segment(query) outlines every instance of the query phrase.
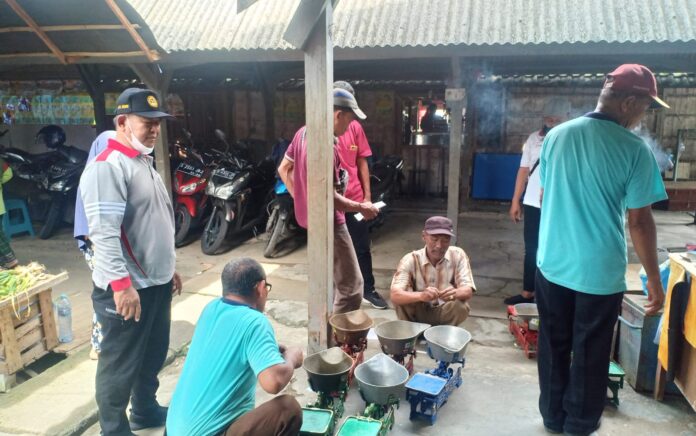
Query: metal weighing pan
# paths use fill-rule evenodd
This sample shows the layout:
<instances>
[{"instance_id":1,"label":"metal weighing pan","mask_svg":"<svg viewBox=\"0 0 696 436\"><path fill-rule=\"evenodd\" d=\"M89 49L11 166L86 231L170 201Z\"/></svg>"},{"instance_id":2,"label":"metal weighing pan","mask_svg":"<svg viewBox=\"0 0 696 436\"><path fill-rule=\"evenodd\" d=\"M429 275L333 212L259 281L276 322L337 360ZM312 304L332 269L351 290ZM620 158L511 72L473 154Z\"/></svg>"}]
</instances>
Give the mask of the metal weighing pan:
<instances>
[{"instance_id":1,"label":"metal weighing pan","mask_svg":"<svg viewBox=\"0 0 696 436\"><path fill-rule=\"evenodd\" d=\"M430 328L425 331L424 336L428 344L429 349L433 359L443 362L456 362L461 361L465 354L467 346L471 340L471 334L466 330L462 328L454 326L443 325Z\"/></svg>"},{"instance_id":2,"label":"metal weighing pan","mask_svg":"<svg viewBox=\"0 0 696 436\"><path fill-rule=\"evenodd\" d=\"M385 354L379 353L356 367L355 376L364 399L368 403L374 403L380 405L387 405L404 396L405 392L405 385L409 377L408 371L401 365L396 362Z\"/></svg>"},{"instance_id":3,"label":"metal weighing pan","mask_svg":"<svg viewBox=\"0 0 696 436\"><path fill-rule=\"evenodd\" d=\"M329 322L333 329L339 344L358 345L367 337L369 330L374 324L372 319L361 309L353 311L339 314L335 314L329 318Z\"/></svg>"},{"instance_id":4,"label":"metal weighing pan","mask_svg":"<svg viewBox=\"0 0 696 436\"><path fill-rule=\"evenodd\" d=\"M521 303L514 305L514 306L518 322L519 323L527 322L528 323L534 318L538 318L539 316L537 305L534 303Z\"/></svg>"},{"instance_id":5,"label":"metal weighing pan","mask_svg":"<svg viewBox=\"0 0 696 436\"><path fill-rule=\"evenodd\" d=\"M342 387L344 381L347 381L349 371L353 364L352 358L338 347L333 347L308 356L304 359L303 366L308 375L309 384L313 391L329 393L339 391Z\"/></svg>"},{"instance_id":6,"label":"metal weighing pan","mask_svg":"<svg viewBox=\"0 0 696 436\"><path fill-rule=\"evenodd\" d=\"M408 354L414 350L416 340L421 333L431 326L428 324L399 320L387 321L382 323L375 327L375 332L378 337L383 352L387 354L399 356Z\"/></svg>"}]
</instances>

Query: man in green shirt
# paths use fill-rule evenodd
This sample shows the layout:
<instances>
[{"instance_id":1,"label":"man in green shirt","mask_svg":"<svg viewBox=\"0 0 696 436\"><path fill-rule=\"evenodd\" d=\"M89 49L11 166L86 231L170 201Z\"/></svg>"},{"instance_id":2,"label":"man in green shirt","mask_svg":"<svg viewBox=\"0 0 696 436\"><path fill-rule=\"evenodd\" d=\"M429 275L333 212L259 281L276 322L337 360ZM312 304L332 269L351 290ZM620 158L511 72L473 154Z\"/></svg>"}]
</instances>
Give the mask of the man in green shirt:
<instances>
[{"instance_id":1,"label":"man in green shirt","mask_svg":"<svg viewBox=\"0 0 696 436\"><path fill-rule=\"evenodd\" d=\"M656 80L651 71L642 65L626 64L608 74L595 111L556 127L547 135L542 148L540 163L542 199L539 244L537 259L536 296L540 317L538 360L540 391L539 407L547 431L558 433L588 435L598 428L606 398L607 378L612 338L626 284L624 277L627 263L625 228L626 214L634 248L647 273L649 294L646 314L653 314L661 308L664 296L660 280L656 251L656 231L650 205L667 197L658 166L647 144L630 130L638 125L649 107L668 107L657 95Z\"/></svg>"}]
</instances>

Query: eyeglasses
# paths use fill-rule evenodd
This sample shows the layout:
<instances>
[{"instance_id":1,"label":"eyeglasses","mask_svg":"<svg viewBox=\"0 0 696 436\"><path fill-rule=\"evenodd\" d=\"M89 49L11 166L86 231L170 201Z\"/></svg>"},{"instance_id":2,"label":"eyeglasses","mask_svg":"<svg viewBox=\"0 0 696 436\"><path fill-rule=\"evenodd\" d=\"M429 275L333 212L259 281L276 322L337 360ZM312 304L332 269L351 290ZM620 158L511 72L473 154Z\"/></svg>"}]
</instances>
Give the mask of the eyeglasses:
<instances>
[{"instance_id":1,"label":"eyeglasses","mask_svg":"<svg viewBox=\"0 0 696 436\"><path fill-rule=\"evenodd\" d=\"M267 282L266 281L265 288L266 292L269 293L271 292L272 288L272 284Z\"/></svg>"}]
</instances>

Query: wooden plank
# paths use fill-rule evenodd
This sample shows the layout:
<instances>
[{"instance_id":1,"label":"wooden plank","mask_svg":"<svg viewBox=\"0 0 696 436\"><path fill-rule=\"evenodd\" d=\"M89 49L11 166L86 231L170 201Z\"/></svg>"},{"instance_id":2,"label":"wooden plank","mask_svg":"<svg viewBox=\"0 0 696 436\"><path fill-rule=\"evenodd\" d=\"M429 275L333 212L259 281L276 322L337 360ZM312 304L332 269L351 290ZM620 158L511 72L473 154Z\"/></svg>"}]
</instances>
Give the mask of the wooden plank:
<instances>
[{"instance_id":1,"label":"wooden plank","mask_svg":"<svg viewBox=\"0 0 696 436\"><path fill-rule=\"evenodd\" d=\"M104 0L105 2L113 12L131 36L135 42L151 63L159 60L159 55L154 55L153 53L129 20L114 0Z\"/></svg>"},{"instance_id":2,"label":"wooden plank","mask_svg":"<svg viewBox=\"0 0 696 436\"><path fill-rule=\"evenodd\" d=\"M22 354L21 358L22 366L18 369L20 369L32 363L47 354L48 351L44 342L45 341L41 341L23 353Z\"/></svg>"},{"instance_id":3,"label":"wooden plank","mask_svg":"<svg viewBox=\"0 0 696 436\"><path fill-rule=\"evenodd\" d=\"M18 347L21 352L30 348L34 346L37 342L42 341L43 335L43 331L40 325L33 330L26 334L18 340Z\"/></svg>"},{"instance_id":4,"label":"wooden plank","mask_svg":"<svg viewBox=\"0 0 696 436\"><path fill-rule=\"evenodd\" d=\"M42 325L41 324L41 317L37 312L37 316L33 317L30 321L23 324L19 327L15 328L15 335L18 341L24 336L31 331Z\"/></svg>"},{"instance_id":5,"label":"wooden plank","mask_svg":"<svg viewBox=\"0 0 696 436\"><path fill-rule=\"evenodd\" d=\"M9 307L4 309L0 309L0 331L2 336L5 349L5 355L6 373L12 374L22 367L21 354L18 345L14 327L12 321Z\"/></svg>"},{"instance_id":6,"label":"wooden plank","mask_svg":"<svg viewBox=\"0 0 696 436\"><path fill-rule=\"evenodd\" d=\"M307 42L305 53L305 87L307 131L308 215L308 264L313 266L309 269L309 287L308 352L313 353L326 348L329 342L328 323L329 304L333 301L333 195L333 150L331 146L333 142L333 107L332 94L333 72L333 46L329 32L329 27L332 21L332 8L329 4L322 14Z\"/></svg>"},{"instance_id":7,"label":"wooden plank","mask_svg":"<svg viewBox=\"0 0 696 436\"><path fill-rule=\"evenodd\" d=\"M19 310L20 317L19 318L15 315L14 311L10 308L12 314L12 318L13 324L16 328L36 317L40 314L40 310L37 296L32 296L29 305L24 304L20 303L21 306Z\"/></svg>"},{"instance_id":8,"label":"wooden plank","mask_svg":"<svg viewBox=\"0 0 696 436\"><path fill-rule=\"evenodd\" d=\"M118 30L125 30L124 25L102 24L95 24L93 25L63 25L41 26L41 30L45 32L74 31L87 31ZM35 31L30 27L22 27L16 26L14 27L8 27L0 28L0 33L29 32ZM140 25L134 23L133 27L136 29L140 29Z\"/></svg>"},{"instance_id":9,"label":"wooden plank","mask_svg":"<svg viewBox=\"0 0 696 436\"><path fill-rule=\"evenodd\" d=\"M52 275L45 280L36 284L26 291L30 297L31 297L43 291L67 280L68 278L68 273L64 271L56 275ZM0 301L0 310L7 306L11 306L11 299L8 299Z\"/></svg>"},{"instance_id":10,"label":"wooden plank","mask_svg":"<svg viewBox=\"0 0 696 436\"><path fill-rule=\"evenodd\" d=\"M5 0L10 7L36 34L40 38L53 54L63 65L68 63L65 55L55 44L26 11L18 4L16 0Z\"/></svg>"},{"instance_id":11,"label":"wooden plank","mask_svg":"<svg viewBox=\"0 0 696 436\"><path fill-rule=\"evenodd\" d=\"M56 323L53 307L52 296L52 289L48 289L40 294L39 295L39 301L41 313L41 319L43 327L43 331L47 349L51 350L58 345L58 339Z\"/></svg>"}]
</instances>

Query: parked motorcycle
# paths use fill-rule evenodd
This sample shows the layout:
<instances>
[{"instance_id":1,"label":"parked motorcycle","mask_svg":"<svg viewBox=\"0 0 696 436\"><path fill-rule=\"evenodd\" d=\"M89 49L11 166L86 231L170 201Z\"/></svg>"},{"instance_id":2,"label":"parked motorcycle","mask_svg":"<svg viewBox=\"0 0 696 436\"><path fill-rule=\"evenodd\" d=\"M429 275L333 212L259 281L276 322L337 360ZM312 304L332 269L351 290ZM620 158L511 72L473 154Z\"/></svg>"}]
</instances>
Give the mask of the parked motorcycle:
<instances>
[{"instance_id":1,"label":"parked motorcycle","mask_svg":"<svg viewBox=\"0 0 696 436\"><path fill-rule=\"evenodd\" d=\"M75 147L65 145L66 135L61 127L54 125L48 125L39 130L36 136L37 143L41 142L52 151L46 153L34 154L14 148L5 148L0 151L0 155L12 168L17 177L34 182L46 196L42 195L42 199L37 201L45 202L48 206L43 226L39 232L40 239L47 239L51 237L62 222L66 208L74 205L77 189L82 172L86 164L88 153Z\"/></svg>"},{"instance_id":2,"label":"parked motorcycle","mask_svg":"<svg viewBox=\"0 0 696 436\"><path fill-rule=\"evenodd\" d=\"M201 249L206 254L218 254L226 238L232 239L236 238L246 231L265 225L266 213L265 206L270 201L275 169L273 163L269 158L256 165L241 157L231 148L222 130L215 130L217 138L226 145L226 151L221 157L216 168L212 171L205 192L212 201L213 209L204 229L201 239Z\"/></svg>"},{"instance_id":3,"label":"parked motorcycle","mask_svg":"<svg viewBox=\"0 0 696 436\"><path fill-rule=\"evenodd\" d=\"M294 206L293 199L282 180L278 179L274 188L274 198L268 206L268 213L269 217L266 228L269 238L263 254L267 258L274 258L288 253L301 245L304 240L305 232L297 223L295 219Z\"/></svg>"},{"instance_id":4,"label":"parked motorcycle","mask_svg":"<svg viewBox=\"0 0 696 436\"><path fill-rule=\"evenodd\" d=\"M195 151L191 139L191 135L187 130L183 131L188 140L186 142L178 141L174 145L178 163L173 176L174 191L176 195L174 208L175 220L175 245L179 247L185 244L192 230L198 228L207 218L211 209L210 203L205 192L213 165L213 157L209 154L200 154Z\"/></svg>"},{"instance_id":5,"label":"parked motorcycle","mask_svg":"<svg viewBox=\"0 0 696 436\"><path fill-rule=\"evenodd\" d=\"M374 229L378 228L384 224L385 217L388 213L392 204L395 199L403 177L402 169L404 164L403 159L399 156L390 155L383 158L373 164L370 173L370 179L372 199L372 203L383 202L387 205L382 208L376 218L368 222L370 231Z\"/></svg>"}]
</instances>

